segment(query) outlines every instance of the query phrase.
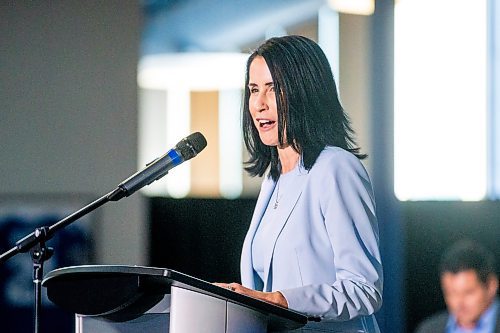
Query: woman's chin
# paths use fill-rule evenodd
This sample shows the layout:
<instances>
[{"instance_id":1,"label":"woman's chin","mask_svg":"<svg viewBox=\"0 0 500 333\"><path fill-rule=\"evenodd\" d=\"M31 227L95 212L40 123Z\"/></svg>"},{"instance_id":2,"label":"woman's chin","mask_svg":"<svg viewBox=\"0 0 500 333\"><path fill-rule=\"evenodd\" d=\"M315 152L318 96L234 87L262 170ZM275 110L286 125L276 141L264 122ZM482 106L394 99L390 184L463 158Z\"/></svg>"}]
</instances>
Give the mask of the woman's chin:
<instances>
[{"instance_id":1,"label":"woman's chin","mask_svg":"<svg viewBox=\"0 0 500 333\"><path fill-rule=\"evenodd\" d=\"M267 146L278 146L279 142L278 142L277 138L272 138L264 133L264 135L260 134L260 139L263 144Z\"/></svg>"}]
</instances>

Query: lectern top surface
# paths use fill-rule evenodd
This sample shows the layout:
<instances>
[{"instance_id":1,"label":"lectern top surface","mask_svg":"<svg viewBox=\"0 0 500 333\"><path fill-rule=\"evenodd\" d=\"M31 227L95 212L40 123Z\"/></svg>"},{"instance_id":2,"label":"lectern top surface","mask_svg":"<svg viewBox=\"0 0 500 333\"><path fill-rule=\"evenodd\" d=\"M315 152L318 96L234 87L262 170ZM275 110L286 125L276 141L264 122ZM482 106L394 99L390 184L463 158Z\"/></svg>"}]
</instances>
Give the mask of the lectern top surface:
<instances>
[{"instance_id":1,"label":"lectern top surface","mask_svg":"<svg viewBox=\"0 0 500 333\"><path fill-rule=\"evenodd\" d=\"M169 294L171 286L184 288L229 301L263 313L269 316L270 327L299 327L307 323L307 317L300 313L286 309L243 295L191 276L170 269L140 266L114 265L85 265L61 268L49 272L43 280L42 285L47 288L48 298L54 303L72 312L84 315L91 315L104 317L111 320L120 321L128 320L140 315L148 310L162 299L165 294Z\"/></svg>"}]
</instances>

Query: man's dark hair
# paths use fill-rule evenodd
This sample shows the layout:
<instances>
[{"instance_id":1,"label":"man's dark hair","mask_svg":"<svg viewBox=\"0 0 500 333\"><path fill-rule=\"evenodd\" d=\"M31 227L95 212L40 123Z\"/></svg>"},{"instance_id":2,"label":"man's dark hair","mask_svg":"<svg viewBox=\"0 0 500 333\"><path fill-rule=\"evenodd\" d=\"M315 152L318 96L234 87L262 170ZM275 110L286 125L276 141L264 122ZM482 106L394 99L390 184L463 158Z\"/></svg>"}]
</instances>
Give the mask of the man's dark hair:
<instances>
[{"instance_id":1,"label":"man's dark hair","mask_svg":"<svg viewBox=\"0 0 500 333\"><path fill-rule=\"evenodd\" d=\"M249 100L250 92L248 87L250 66L255 57L260 56L264 58L272 76L275 90L278 116L278 138L280 146L289 145L302 156L302 161L305 169L310 170L322 150L327 146L336 146L344 149L352 153L361 159L366 157L355 144L353 131L349 120L340 103L334 78L328 61L322 50L313 40L300 36L283 36L269 39L249 56L247 65L243 106L243 127L244 141L250 156L245 169L253 176L262 176L270 165L270 176L276 181L279 177L281 169L276 148L264 145L260 140L258 131L255 127L249 111Z\"/></svg>"},{"instance_id":2,"label":"man's dark hair","mask_svg":"<svg viewBox=\"0 0 500 333\"><path fill-rule=\"evenodd\" d=\"M451 246L444 254L441 259L439 271L441 277L446 271L455 274L465 271L472 270L476 272L479 279L482 283L486 283L488 279L492 274L496 275L495 268L495 262L493 254L479 244L468 240L462 240Z\"/></svg>"}]
</instances>

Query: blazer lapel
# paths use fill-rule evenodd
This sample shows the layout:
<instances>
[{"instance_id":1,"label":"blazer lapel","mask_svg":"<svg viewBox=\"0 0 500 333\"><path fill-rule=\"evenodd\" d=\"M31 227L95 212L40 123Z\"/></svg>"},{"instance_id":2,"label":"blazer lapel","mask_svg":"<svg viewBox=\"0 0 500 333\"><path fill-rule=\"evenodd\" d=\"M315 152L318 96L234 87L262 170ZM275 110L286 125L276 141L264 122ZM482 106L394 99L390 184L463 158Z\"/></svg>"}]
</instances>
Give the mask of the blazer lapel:
<instances>
[{"instance_id":1,"label":"blazer lapel","mask_svg":"<svg viewBox=\"0 0 500 333\"><path fill-rule=\"evenodd\" d=\"M271 266L272 261L277 240L280 234L287 222L301 195L308 178L308 174L307 171L303 171L296 179L295 185L297 189L293 194L293 196L288 197L275 209L280 210L279 215L283 217L282 219L272 222L274 226L268 237L270 241L269 248L266 254L264 265L267 269L264 269L265 274L264 279L264 291L271 291L272 287L270 283L272 279ZM259 221L262 216L261 214Z\"/></svg>"},{"instance_id":2,"label":"blazer lapel","mask_svg":"<svg viewBox=\"0 0 500 333\"><path fill-rule=\"evenodd\" d=\"M242 250L241 261L241 276L243 285L256 289L253 266L252 265L252 253L251 248L252 242L258 227L268 205L276 184L272 179L266 176L263 181L259 195L248 231L245 238Z\"/></svg>"}]
</instances>

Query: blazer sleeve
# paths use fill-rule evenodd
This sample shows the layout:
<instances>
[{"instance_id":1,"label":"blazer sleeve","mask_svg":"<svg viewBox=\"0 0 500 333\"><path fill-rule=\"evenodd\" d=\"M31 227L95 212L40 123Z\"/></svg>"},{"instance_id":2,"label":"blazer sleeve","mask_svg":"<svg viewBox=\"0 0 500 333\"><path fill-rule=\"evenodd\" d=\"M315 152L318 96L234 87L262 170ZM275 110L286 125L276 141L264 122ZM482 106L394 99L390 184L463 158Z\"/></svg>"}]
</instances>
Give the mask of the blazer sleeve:
<instances>
[{"instance_id":1,"label":"blazer sleeve","mask_svg":"<svg viewBox=\"0 0 500 333\"><path fill-rule=\"evenodd\" d=\"M341 153L334 154L320 164L311 176L311 181L317 183L312 185L321 192L319 200L326 230L330 241L334 259L335 281L331 283L322 283L284 290L279 290L288 302L289 308L324 319L344 321L365 315L371 315L381 307L382 301L382 267L379 250L378 230L373 193L369 178L363 166L355 156L343 150Z\"/></svg>"}]
</instances>

